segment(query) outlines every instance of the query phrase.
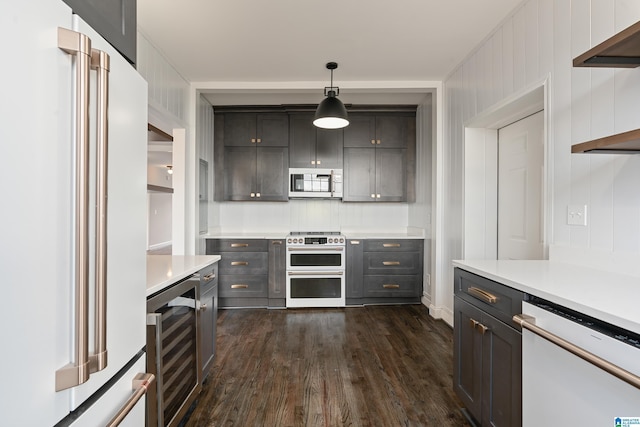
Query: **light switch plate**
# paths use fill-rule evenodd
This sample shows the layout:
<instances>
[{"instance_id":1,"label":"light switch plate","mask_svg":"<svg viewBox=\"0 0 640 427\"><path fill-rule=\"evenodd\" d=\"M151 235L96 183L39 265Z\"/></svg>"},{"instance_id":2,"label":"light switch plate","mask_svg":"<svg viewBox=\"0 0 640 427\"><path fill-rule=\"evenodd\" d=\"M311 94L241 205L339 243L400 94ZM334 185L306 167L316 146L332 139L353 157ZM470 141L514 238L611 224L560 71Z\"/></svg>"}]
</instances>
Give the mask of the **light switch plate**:
<instances>
[{"instance_id":1,"label":"light switch plate","mask_svg":"<svg viewBox=\"0 0 640 427\"><path fill-rule=\"evenodd\" d=\"M567 224L570 225L587 226L587 205L569 205L567 212Z\"/></svg>"}]
</instances>

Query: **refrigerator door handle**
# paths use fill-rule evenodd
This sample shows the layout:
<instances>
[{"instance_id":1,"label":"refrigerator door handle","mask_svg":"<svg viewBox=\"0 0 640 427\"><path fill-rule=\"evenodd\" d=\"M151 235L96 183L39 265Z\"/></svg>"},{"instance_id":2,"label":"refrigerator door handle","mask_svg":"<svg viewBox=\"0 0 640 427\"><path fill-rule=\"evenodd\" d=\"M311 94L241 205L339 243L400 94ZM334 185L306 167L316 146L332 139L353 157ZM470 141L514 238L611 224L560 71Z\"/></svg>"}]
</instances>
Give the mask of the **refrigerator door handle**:
<instances>
[{"instance_id":1,"label":"refrigerator door handle","mask_svg":"<svg viewBox=\"0 0 640 427\"><path fill-rule=\"evenodd\" d=\"M126 417L139 401L147 392L152 384L155 380L155 375L148 373L141 373L135 376L132 382L133 393L114 417L107 425L107 427L117 427Z\"/></svg>"},{"instance_id":2,"label":"refrigerator door handle","mask_svg":"<svg viewBox=\"0 0 640 427\"><path fill-rule=\"evenodd\" d=\"M63 28L58 28L58 48L75 57L75 134L75 217L74 232L75 236L74 265L74 328L73 361L56 371L56 391L67 389L83 383L89 379L90 367L88 352L88 300L89 252L88 248L89 212L89 90L90 82L89 77L91 58L91 39L83 34Z\"/></svg>"},{"instance_id":3,"label":"refrigerator door handle","mask_svg":"<svg viewBox=\"0 0 640 427\"><path fill-rule=\"evenodd\" d=\"M107 367L107 254L107 217L108 173L108 145L109 141L108 128L109 82L110 58L107 53L93 48L91 54L91 68L97 70L97 77L96 84L97 88L96 161L96 197L95 280L95 311L94 354L90 355L90 373L97 372Z\"/></svg>"}]
</instances>

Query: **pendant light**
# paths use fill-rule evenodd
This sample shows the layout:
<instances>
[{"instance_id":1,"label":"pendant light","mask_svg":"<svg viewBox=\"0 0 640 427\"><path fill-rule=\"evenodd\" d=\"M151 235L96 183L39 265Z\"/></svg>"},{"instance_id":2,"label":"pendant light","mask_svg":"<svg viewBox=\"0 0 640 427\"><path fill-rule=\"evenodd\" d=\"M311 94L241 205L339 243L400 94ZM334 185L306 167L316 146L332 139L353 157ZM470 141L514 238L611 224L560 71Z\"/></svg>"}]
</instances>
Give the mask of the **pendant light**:
<instances>
[{"instance_id":1,"label":"pendant light","mask_svg":"<svg viewBox=\"0 0 640 427\"><path fill-rule=\"evenodd\" d=\"M313 123L316 127L328 129L338 129L343 128L349 125L348 117L346 109L344 105L337 97L339 93L339 87L333 87L333 70L337 68L338 64L335 62L328 62L325 67L331 71L331 87L324 87L324 93L326 97L318 106L315 115Z\"/></svg>"}]
</instances>

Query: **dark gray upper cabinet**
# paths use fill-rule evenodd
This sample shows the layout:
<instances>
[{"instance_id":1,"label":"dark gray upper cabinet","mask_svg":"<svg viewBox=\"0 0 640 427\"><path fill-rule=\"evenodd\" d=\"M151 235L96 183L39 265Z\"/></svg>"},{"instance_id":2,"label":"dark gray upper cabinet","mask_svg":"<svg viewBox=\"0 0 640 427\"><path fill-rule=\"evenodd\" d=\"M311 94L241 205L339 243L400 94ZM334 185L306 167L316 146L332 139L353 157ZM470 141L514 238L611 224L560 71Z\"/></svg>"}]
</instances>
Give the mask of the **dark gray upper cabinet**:
<instances>
[{"instance_id":1,"label":"dark gray upper cabinet","mask_svg":"<svg viewBox=\"0 0 640 427\"><path fill-rule=\"evenodd\" d=\"M288 115L284 113L229 113L225 115L224 128L224 146L258 146L262 147L267 146L280 147L289 145L288 131Z\"/></svg>"},{"instance_id":2,"label":"dark gray upper cabinet","mask_svg":"<svg viewBox=\"0 0 640 427\"><path fill-rule=\"evenodd\" d=\"M291 114L289 121L289 139L290 167L297 168L337 168L339 169L343 167L343 129L331 130L316 128L313 124L313 114L304 114Z\"/></svg>"},{"instance_id":3,"label":"dark gray upper cabinet","mask_svg":"<svg viewBox=\"0 0 640 427\"><path fill-rule=\"evenodd\" d=\"M415 113L350 113L350 125L344 129L344 189L343 200L351 202L400 202L413 201L415 194Z\"/></svg>"},{"instance_id":4,"label":"dark gray upper cabinet","mask_svg":"<svg viewBox=\"0 0 640 427\"><path fill-rule=\"evenodd\" d=\"M230 201L288 201L288 170L289 166L288 145L289 122L287 113L221 113L216 115L214 130L215 134L214 157L216 171L215 190L215 199Z\"/></svg>"},{"instance_id":5,"label":"dark gray upper cabinet","mask_svg":"<svg viewBox=\"0 0 640 427\"><path fill-rule=\"evenodd\" d=\"M71 7L74 13L78 15L99 33L132 64L136 65L136 45L137 27L136 0L62 0Z\"/></svg>"}]
</instances>

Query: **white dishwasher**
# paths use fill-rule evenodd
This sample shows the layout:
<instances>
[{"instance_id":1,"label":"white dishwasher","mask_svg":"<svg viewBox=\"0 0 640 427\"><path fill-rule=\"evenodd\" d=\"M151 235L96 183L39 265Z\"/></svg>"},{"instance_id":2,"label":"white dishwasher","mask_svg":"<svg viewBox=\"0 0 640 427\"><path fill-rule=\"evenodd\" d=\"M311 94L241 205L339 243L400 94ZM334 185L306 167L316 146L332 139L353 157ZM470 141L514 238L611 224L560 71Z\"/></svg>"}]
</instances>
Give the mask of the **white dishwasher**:
<instances>
[{"instance_id":1,"label":"white dishwasher","mask_svg":"<svg viewBox=\"0 0 640 427\"><path fill-rule=\"evenodd\" d=\"M522 325L522 347L523 427L553 426L568 426L595 427L640 426L640 335L616 327L536 298L529 297L529 301L522 304L523 315L514 317L514 321Z\"/></svg>"}]
</instances>

